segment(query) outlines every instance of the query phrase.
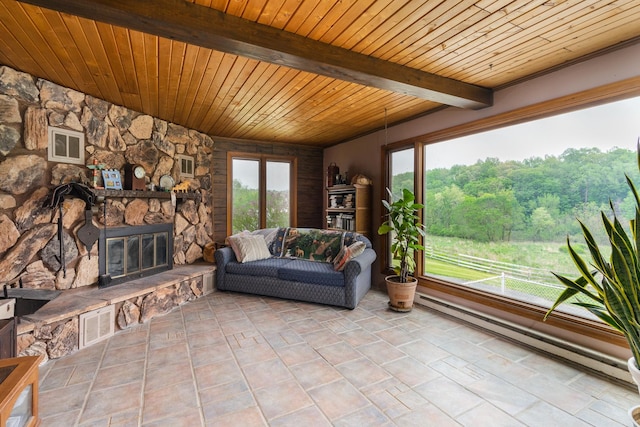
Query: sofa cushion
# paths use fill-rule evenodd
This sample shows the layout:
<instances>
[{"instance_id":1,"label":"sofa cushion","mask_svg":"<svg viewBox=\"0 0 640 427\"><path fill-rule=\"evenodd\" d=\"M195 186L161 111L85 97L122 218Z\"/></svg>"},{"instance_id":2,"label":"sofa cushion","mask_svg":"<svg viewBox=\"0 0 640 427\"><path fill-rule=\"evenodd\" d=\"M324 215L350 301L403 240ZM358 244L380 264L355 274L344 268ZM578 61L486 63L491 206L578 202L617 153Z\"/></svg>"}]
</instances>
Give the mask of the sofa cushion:
<instances>
[{"instance_id":1,"label":"sofa cushion","mask_svg":"<svg viewBox=\"0 0 640 427\"><path fill-rule=\"evenodd\" d=\"M225 271L230 274L236 274L252 276L261 276L277 278L278 276L278 269L293 261L289 259L277 258L271 258L253 261L248 263L232 262L227 263L226 266Z\"/></svg>"},{"instance_id":2,"label":"sofa cushion","mask_svg":"<svg viewBox=\"0 0 640 427\"><path fill-rule=\"evenodd\" d=\"M344 273L335 271L331 263L312 262L305 260L295 259L284 265L278 269L278 278L285 280L294 281L327 286L344 286Z\"/></svg>"}]
</instances>

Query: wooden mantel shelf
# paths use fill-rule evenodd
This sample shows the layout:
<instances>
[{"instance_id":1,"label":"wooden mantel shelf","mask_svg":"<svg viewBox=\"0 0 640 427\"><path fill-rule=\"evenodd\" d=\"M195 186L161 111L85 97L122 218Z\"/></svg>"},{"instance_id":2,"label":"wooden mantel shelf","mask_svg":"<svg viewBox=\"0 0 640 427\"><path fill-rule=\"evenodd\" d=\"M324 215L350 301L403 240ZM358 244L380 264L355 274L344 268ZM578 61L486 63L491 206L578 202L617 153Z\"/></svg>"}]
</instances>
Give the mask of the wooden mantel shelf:
<instances>
[{"instance_id":1,"label":"wooden mantel shelf","mask_svg":"<svg viewBox=\"0 0 640 427\"><path fill-rule=\"evenodd\" d=\"M191 199L199 203L201 195L197 192L180 192L158 191L123 190L94 189L93 192L97 197L120 198L150 198L167 199L171 198L171 194L175 194L177 200L187 200Z\"/></svg>"}]
</instances>

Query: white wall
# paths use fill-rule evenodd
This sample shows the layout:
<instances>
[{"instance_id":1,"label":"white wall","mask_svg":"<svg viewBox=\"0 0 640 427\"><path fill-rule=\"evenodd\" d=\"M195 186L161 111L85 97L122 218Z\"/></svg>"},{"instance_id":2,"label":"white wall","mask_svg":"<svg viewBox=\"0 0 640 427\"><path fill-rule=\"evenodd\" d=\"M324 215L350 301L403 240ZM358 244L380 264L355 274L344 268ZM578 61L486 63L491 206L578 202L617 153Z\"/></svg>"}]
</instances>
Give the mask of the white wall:
<instances>
[{"instance_id":1,"label":"white wall","mask_svg":"<svg viewBox=\"0 0 640 427\"><path fill-rule=\"evenodd\" d=\"M640 42L633 45L591 59L501 90L494 93L494 106L479 110L465 110L452 107L388 128L387 135L389 143L403 140L511 111L530 105L613 83L640 76ZM373 246L378 250L380 246L375 231L380 222L382 205L378 202L383 196L381 169L381 148L385 142L385 132L382 130L326 149L324 153L324 166L325 174L329 164L334 161L340 168L341 173L348 170L351 176L355 173L365 174L373 180ZM377 262L373 269L374 276L381 270ZM380 276L374 284L381 284L384 276Z\"/></svg>"}]
</instances>

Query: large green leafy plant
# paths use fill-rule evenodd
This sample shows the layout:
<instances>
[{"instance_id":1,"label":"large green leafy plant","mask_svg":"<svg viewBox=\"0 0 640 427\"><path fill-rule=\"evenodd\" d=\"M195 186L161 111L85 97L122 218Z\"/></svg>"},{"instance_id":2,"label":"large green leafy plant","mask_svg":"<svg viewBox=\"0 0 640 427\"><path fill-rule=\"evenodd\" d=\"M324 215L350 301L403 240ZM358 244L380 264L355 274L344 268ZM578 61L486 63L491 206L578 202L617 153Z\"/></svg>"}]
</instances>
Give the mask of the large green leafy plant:
<instances>
[{"instance_id":1,"label":"large green leafy plant","mask_svg":"<svg viewBox=\"0 0 640 427\"><path fill-rule=\"evenodd\" d=\"M605 212L601 212L602 221L611 250L610 260L605 259L589 229L580 221L580 226L591 257L591 261L588 265L567 240L569 253L581 276L574 280L553 273L566 288L545 315L545 319L564 301L584 308L609 325L623 334L627 341L637 365L640 361L640 201L635 185L629 177L625 175L627 183L635 199L635 218L630 221L630 236L626 231L616 215L612 202L613 219L609 218ZM637 148L637 162L640 170L640 142ZM579 296L587 297L586 301Z\"/></svg>"},{"instance_id":2,"label":"large green leafy plant","mask_svg":"<svg viewBox=\"0 0 640 427\"><path fill-rule=\"evenodd\" d=\"M423 250L424 248L420 243L420 236L425 236L424 225L420 223L419 211L424 208L423 204L415 203L415 196L409 189L403 189L401 198L395 199L391 191L387 188L389 198L392 202L383 199L382 202L387 211L387 220L382 223L378 229L378 234L383 235L391 232L393 240L391 246L391 250L394 260L399 261L398 265L394 269L395 273L400 277L400 282L405 284L408 280L408 276L415 270L415 260L413 256L416 250Z\"/></svg>"}]
</instances>

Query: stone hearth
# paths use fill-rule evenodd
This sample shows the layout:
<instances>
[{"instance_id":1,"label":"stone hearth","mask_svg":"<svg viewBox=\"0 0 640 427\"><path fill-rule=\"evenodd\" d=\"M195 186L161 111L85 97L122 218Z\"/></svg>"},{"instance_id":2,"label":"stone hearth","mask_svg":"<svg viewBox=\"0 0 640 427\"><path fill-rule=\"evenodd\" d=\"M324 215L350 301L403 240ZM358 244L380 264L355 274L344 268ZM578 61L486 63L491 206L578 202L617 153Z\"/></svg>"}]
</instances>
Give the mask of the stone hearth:
<instances>
[{"instance_id":1,"label":"stone hearth","mask_svg":"<svg viewBox=\"0 0 640 427\"><path fill-rule=\"evenodd\" d=\"M125 329L133 325L148 321L152 318L164 315L180 305L198 298L212 291L215 265L199 263L194 265L182 266L149 277L133 280L117 286L100 289L95 285L61 291L60 295L32 314L22 317L18 326L18 355L42 355L46 358L58 358L78 350L79 334L79 315L115 304L115 331Z\"/></svg>"}]
</instances>

